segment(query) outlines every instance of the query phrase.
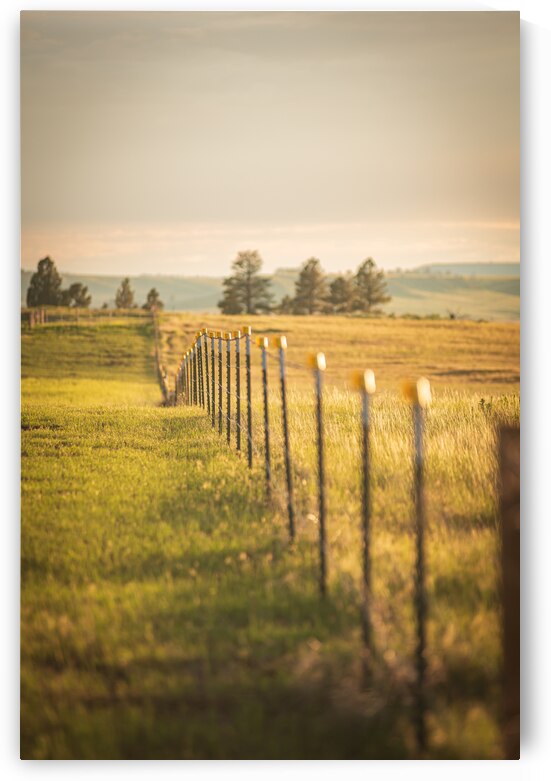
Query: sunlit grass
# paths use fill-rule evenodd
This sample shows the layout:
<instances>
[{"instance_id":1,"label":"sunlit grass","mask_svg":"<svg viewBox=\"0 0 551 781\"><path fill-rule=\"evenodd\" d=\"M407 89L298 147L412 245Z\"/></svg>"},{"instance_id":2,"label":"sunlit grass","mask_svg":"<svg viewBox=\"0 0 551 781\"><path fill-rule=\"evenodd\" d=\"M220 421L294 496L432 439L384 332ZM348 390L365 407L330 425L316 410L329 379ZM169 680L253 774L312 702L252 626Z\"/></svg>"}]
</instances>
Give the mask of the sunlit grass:
<instances>
[{"instance_id":1,"label":"sunlit grass","mask_svg":"<svg viewBox=\"0 0 551 781\"><path fill-rule=\"evenodd\" d=\"M372 409L373 581L374 671L371 689L362 684L359 615L360 574L358 397L344 383L356 349L353 344L333 383L329 376L325 396L329 553L329 597L323 605L317 593L317 521L314 413L310 374L298 372L289 400L297 524L297 544L288 549L279 398L275 371L270 376L274 499L267 505L264 496L260 402L255 384L254 470L214 430L199 408L162 408L154 374L150 323L99 323L34 330L23 342L22 489L22 754L28 757L89 758L354 758L416 756L411 717L414 635L412 596L414 549L411 497L412 455L410 408L395 394L393 382L374 397ZM428 661L429 755L435 757L500 757L500 677L499 590L497 560L495 435L498 423L518 421L519 405L515 382L494 385L482 404L479 384L462 379L461 391L439 388L427 416L427 575L429 594ZM464 334L473 368L485 366L486 354L494 355L499 371L515 374L514 358L501 343L509 331L493 331L492 341ZM180 323L191 318L166 315L175 356ZM442 333L438 371L444 371L453 349ZM347 344L348 326L339 338L337 322L330 338ZM410 373L417 374L426 359L421 354ZM168 349L170 334L165 330L162 343ZM408 367L405 354L398 371ZM306 334L299 350L308 348Z\"/></svg>"}]
</instances>

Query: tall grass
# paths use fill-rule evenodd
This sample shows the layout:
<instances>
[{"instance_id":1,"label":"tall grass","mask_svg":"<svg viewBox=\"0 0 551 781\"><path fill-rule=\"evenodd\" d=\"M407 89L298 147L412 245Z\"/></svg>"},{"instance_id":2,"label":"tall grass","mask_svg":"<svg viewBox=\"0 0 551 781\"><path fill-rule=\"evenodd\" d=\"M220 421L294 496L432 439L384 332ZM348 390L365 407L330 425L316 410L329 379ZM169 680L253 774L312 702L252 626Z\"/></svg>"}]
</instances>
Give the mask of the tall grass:
<instances>
[{"instance_id":1,"label":"tall grass","mask_svg":"<svg viewBox=\"0 0 551 781\"><path fill-rule=\"evenodd\" d=\"M22 494L22 755L28 757L91 758L355 758L416 756L411 716L414 634L412 598L414 548L411 499L412 453L410 410L389 387L375 397L372 414L374 627L376 648L373 686L363 688L359 612L359 398L329 379L325 395L328 488L329 594L324 604L317 595L317 526L313 400L309 373L290 371L289 415L297 502L297 542L288 547L278 388L273 383L270 394L275 495L268 505L264 495L260 402L255 400L255 458L253 471L212 429L205 413L193 407L162 408L155 381L150 324L129 321L37 328L23 341ZM432 757L500 757L500 653L495 480L495 435L498 422L518 420L518 396L514 382L506 395L497 381L482 405L479 384L456 390L438 389L427 419L428 556L429 622L428 652L429 750ZM515 367L500 343L489 348L511 372ZM444 372L452 346L442 343L438 370ZM469 348L483 362L488 337Z\"/></svg>"}]
</instances>

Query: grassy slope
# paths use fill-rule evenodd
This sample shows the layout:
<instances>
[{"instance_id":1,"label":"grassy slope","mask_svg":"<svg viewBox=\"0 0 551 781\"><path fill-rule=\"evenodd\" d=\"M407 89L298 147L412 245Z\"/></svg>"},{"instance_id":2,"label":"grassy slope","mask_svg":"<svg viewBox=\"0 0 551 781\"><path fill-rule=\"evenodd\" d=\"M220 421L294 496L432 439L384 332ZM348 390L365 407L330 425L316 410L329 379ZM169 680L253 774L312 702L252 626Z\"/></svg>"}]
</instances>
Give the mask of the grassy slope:
<instances>
[{"instance_id":1,"label":"grassy slope","mask_svg":"<svg viewBox=\"0 0 551 781\"><path fill-rule=\"evenodd\" d=\"M424 316L435 313L447 318L449 311L475 319L504 320L518 320L520 309L520 280L518 276L507 276L506 268L500 276L473 276L467 271L465 276L451 276L440 273L392 273L388 275L389 290L392 300L384 309L387 313L420 315ZM215 277L152 276L134 276L131 280L138 304L142 304L151 287L156 287L168 310L215 312L222 293L222 279ZM116 290L121 282L119 277L63 274L63 285L68 286L75 281L87 285L92 296L92 306L99 307L106 301L113 307ZM276 303L286 294L294 295L297 269L278 269L272 276L272 288ZM21 271L21 302L24 306L26 292L32 273L28 271ZM512 265L509 275L517 273L517 266ZM477 264L473 264L473 274L477 274ZM481 264L486 274L491 273Z\"/></svg>"},{"instance_id":2,"label":"grassy slope","mask_svg":"<svg viewBox=\"0 0 551 781\"><path fill-rule=\"evenodd\" d=\"M25 757L344 758L414 755L410 717L413 636L411 598L413 547L410 525L408 411L387 392L378 397L374 414L374 625L377 641L374 686L366 692L359 683L358 560L355 397L334 389L327 397L330 569L330 599L321 607L316 591L316 522L313 486L313 422L310 397L299 376L291 403L300 540L294 552L285 547L284 497L278 488L272 508L264 506L260 459L250 477L237 455L223 447L199 410L159 408L150 361L149 324L119 321L75 326L46 326L23 336L22 589L22 752ZM483 411L474 395L442 393L429 417L429 582L431 601L429 635L430 731L432 756L499 757L498 712L499 648L493 453L495 420L518 416L517 397L505 394ZM439 333L441 369L455 351L446 331ZM502 355L499 331L481 342L490 356ZM175 323L166 316L164 345L168 346ZM276 455L274 467L278 486L283 464ZM274 393L272 416L276 422L279 408ZM274 451L279 452L278 428L274 427Z\"/></svg>"},{"instance_id":3,"label":"grassy slope","mask_svg":"<svg viewBox=\"0 0 551 781\"><path fill-rule=\"evenodd\" d=\"M258 316L248 320L255 332L271 336L283 332L288 336L288 360L305 367L308 353L320 350L325 352L327 360L326 382L345 387L353 370L368 367L375 371L379 388L395 391L403 377L425 375L430 379L436 392L444 389L455 390L462 389L475 394L494 395L519 389L520 335L518 323L484 323L453 321L429 321L327 317ZM169 369L173 371L181 354L190 344L198 328L215 326L224 330L238 330L244 323L243 317L166 313L163 317L163 353ZM290 381L295 388L311 387L310 372L305 369L290 371Z\"/></svg>"}]
</instances>

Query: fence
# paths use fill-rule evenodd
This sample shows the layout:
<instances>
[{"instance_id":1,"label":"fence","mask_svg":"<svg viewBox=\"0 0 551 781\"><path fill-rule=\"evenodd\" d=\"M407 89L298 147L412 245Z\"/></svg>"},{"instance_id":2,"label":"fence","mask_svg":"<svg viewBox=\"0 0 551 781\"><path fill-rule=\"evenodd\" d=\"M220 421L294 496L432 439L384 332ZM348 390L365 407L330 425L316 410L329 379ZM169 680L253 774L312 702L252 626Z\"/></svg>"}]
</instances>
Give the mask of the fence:
<instances>
[{"instance_id":1,"label":"fence","mask_svg":"<svg viewBox=\"0 0 551 781\"><path fill-rule=\"evenodd\" d=\"M287 340L283 334L270 341L265 335L255 339L260 352L262 399L262 442L255 442L252 421L251 326L233 332L204 329L196 333L194 341L184 353L170 382L161 360L159 326L154 315L155 356L158 377L165 406L191 405L202 409L221 438L239 453L246 441L248 467L252 468L254 455L263 459L266 499L270 501L273 491L273 478L268 376L268 358L274 360L278 365L284 471L289 543L293 545L296 535L292 455L289 438L286 367L305 368L286 361ZM417 639L415 653L416 682L415 687L415 731L419 750L423 751L427 746L425 681L426 673L426 629L427 611L424 545L425 519L423 481L424 468L423 451L424 411L431 401L429 381L423 378L415 382L404 383L403 396L411 403L412 413L411 419L414 459L413 510L415 519L416 559L414 575L414 601ZM363 659L364 678L369 681L372 671L373 634L371 618L370 486L371 482L369 449L370 427L370 397L375 391L375 377L371 370L354 373L352 384L359 394L358 419L362 442L361 475L362 589L360 617L364 650ZM319 581L320 598L325 599L328 592L328 545L326 524L325 475L324 389L325 355L320 352L310 355L307 366L311 371L315 391ZM241 393L241 355L244 342L246 396ZM269 347L274 347L278 353L271 353Z\"/></svg>"},{"instance_id":2,"label":"fence","mask_svg":"<svg viewBox=\"0 0 551 781\"><path fill-rule=\"evenodd\" d=\"M152 316L150 311L137 308L120 310L114 309L97 309L78 307L41 306L37 307L21 307L21 323L30 329L47 323L90 322L98 319L124 317L141 318L148 318Z\"/></svg>"}]
</instances>

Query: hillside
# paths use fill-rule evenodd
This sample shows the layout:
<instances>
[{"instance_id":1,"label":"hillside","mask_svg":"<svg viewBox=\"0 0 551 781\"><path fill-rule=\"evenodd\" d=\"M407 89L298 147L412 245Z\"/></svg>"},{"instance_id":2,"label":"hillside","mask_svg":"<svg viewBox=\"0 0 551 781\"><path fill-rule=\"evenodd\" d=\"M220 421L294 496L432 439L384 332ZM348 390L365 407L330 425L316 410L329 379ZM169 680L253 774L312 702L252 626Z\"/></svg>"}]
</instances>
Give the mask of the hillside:
<instances>
[{"instance_id":1,"label":"hillside","mask_svg":"<svg viewBox=\"0 0 551 781\"><path fill-rule=\"evenodd\" d=\"M409 314L421 316L436 314L446 317L451 312L474 319L503 320L518 320L520 312L520 279L517 264L440 264L408 272L389 272L388 277L389 290L392 300L385 308L386 313L400 315ZM131 283L138 303L142 303L151 287L156 287L168 310L179 311L214 312L221 296L222 279L218 277L189 277L154 275L131 276ZM121 281L119 276L107 276L63 273L63 283L65 287L77 281L86 284L92 296L92 306L100 308L104 302L113 305L116 290ZM277 302L286 294L293 295L297 269L277 269L272 276L274 297ZM25 304L26 291L33 271L21 270L21 305ZM457 274L456 270L470 268L469 273ZM488 268L494 268L501 273L492 273ZM442 273L444 268L450 273Z\"/></svg>"}]
</instances>

